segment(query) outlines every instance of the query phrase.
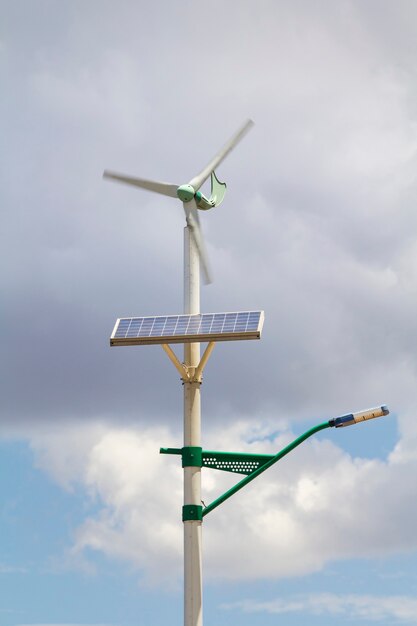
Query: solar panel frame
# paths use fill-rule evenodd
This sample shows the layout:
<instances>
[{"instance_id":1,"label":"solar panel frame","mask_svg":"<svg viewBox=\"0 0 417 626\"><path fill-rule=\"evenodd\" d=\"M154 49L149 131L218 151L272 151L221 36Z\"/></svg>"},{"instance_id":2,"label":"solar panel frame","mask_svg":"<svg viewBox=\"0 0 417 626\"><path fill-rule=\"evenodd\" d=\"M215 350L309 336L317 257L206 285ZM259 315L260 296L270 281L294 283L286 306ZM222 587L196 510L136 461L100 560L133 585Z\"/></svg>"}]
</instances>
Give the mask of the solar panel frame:
<instances>
[{"instance_id":1,"label":"solar panel frame","mask_svg":"<svg viewBox=\"0 0 417 626\"><path fill-rule=\"evenodd\" d=\"M118 318L111 335L110 346L125 345L140 345L221 341L260 339L264 320L264 311L244 311L242 312L210 313L156 316Z\"/></svg>"}]
</instances>

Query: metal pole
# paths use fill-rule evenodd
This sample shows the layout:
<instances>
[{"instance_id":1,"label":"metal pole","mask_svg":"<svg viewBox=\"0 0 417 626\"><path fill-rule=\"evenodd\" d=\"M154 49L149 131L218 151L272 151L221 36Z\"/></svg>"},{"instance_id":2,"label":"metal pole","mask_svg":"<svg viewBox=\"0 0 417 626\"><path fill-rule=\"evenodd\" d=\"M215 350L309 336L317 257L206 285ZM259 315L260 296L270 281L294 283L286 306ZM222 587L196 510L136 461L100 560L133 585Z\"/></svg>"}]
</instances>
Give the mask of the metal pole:
<instances>
[{"instance_id":1,"label":"metal pole","mask_svg":"<svg viewBox=\"0 0 417 626\"><path fill-rule=\"evenodd\" d=\"M202 520L184 520L184 626L202 626ZM196 343L184 344L184 365L189 368L190 380L184 380L184 446L201 446L201 424L200 383L195 381L193 374L200 361L200 344ZM189 314L196 314L200 312L200 278L199 257L197 249L188 225L184 230L184 313ZM196 505L201 507L201 467L184 467L184 505Z\"/></svg>"}]
</instances>

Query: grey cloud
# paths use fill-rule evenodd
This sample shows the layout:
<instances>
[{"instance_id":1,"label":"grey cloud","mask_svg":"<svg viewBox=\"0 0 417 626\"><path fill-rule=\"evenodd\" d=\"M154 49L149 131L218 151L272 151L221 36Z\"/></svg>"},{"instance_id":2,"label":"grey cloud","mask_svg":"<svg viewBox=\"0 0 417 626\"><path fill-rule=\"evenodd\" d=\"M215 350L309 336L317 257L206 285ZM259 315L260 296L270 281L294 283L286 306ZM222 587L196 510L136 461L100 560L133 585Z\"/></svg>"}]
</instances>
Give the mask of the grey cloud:
<instances>
[{"instance_id":1,"label":"grey cloud","mask_svg":"<svg viewBox=\"0 0 417 626\"><path fill-rule=\"evenodd\" d=\"M72 455L64 468L50 452L63 434L85 422L85 445L75 464L82 468L89 462L90 447L103 441L101 429L158 423L179 437L182 392L177 374L159 348L108 348L108 337L118 315L180 313L182 306L182 212L175 202L101 180L104 167L178 183L189 179L249 114L257 125L217 173L228 182L228 195L223 206L201 217L216 281L202 292L202 308L207 311L264 308L266 313L263 341L217 346L207 367L203 389L204 436L209 438L227 418L231 426L268 417L271 424L329 416L385 401L398 412L400 438L388 465L372 461L390 485L396 484L415 460L416 352L416 98L414 21L407 19L408 2L396 7L395 29L389 3L378 4L378 21L372 19L372 3L290 3L262 2L263 12L249 2L223 6L216 33L206 29L220 3L204 4L166 3L163 17L157 8L122 1L116 21L111 2L94 3L41 3L29 26L19 19L20 4L12 3L3 33L1 69L8 85L1 105L8 148L2 169L2 289L4 305L2 379L2 434L30 438L44 466L66 487L74 480ZM80 546L90 544L100 531L106 548L111 526L90 519L79 535ZM391 536L397 518L391 510L370 553L379 553L383 534ZM281 493L289 533L293 532L294 497ZM378 511L386 488L372 477L372 510ZM396 508L414 491L409 482L393 496ZM367 465L347 460L351 472L367 475ZM324 558L352 555L353 536L344 548ZM320 567L322 560L312 553L308 568ZM125 544L115 542L115 552L126 558ZM99 475L89 488L102 489ZM305 491L315 488L298 477ZM368 496L363 490L350 501ZM403 534L414 547L412 533Z\"/></svg>"},{"instance_id":2,"label":"grey cloud","mask_svg":"<svg viewBox=\"0 0 417 626\"><path fill-rule=\"evenodd\" d=\"M174 202L101 181L104 166L177 182L188 179L249 113L256 119L256 127L225 163L220 175L229 182L226 204L202 219L217 282L202 293L204 310L266 309L265 335L261 344L218 347L206 372L205 407L210 415L247 410L298 416L337 411L339 406L375 403L381 397L399 405L411 393L415 371L415 307L414 272L415 178L414 87L405 72L389 63L389 51L376 26L367 23L358 4L344 3L328 12L326 19L300 2L301 12L266 2L264 18L249 5L224 10L216 46L195 48L200 38L182 5L170 8L162 23L151 9L147 14L148 25L133 39L132 18L138 9L122 3L118 24L105 3L98 25L91 6L79 22L76 3L61 14L53 10L62 38L28 36L20 24L14 40L5 37L5 66L9 69L8 124L9 158L4 171L4 204L9 225L3 248L8 264L3 276L7 329L4 346L8 355L3 371L5 410L12 420L103 417L130 420L164 412L170 421L178 411L177 377L157 350L112 350L106 344L117 315L179 312L182 306L182 214ZM186 41L164 34L169 19L190 33ZM169 386L157 409L154 405L156 379ZM30 53L26 73L18 54L22 46ZM249 27L249 18L259 20L260 31ZM197 9L202 20L208 11L202 5ZM241 47L243 32L249 45Z\"/></svg>"}]
</instances>

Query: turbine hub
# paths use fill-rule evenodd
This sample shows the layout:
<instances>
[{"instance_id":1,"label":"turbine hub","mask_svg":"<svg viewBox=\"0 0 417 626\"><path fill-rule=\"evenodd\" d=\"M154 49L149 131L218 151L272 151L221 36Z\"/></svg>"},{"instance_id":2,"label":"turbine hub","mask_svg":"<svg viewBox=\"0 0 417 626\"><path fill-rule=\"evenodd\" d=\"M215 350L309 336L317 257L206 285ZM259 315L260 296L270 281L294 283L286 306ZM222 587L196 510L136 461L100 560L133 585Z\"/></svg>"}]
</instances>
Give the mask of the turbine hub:
<instances>
[{"instance_id":1,"label":"turbine hub","mask_svg":"<svg viewBox=\"0 0 417 626\"><path fill-rule=\"evenodd\" d=\"M195 192L194 188L190 185L189 184L186 184L179 186L177 190L177 195L179 199L183 202L187 202L191 201L194 197L195 196Z\"/></svg>"}]
</instances>

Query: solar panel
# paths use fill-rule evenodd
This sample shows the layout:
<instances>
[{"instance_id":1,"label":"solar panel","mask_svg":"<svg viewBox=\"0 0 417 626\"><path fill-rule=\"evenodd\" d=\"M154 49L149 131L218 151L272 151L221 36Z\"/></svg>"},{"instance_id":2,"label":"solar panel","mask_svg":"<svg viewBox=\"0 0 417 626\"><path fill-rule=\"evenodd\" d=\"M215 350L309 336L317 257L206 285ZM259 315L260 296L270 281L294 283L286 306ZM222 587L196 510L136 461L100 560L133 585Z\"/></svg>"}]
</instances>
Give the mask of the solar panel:
<instances>
[{"instance_id":1,"label":"solar panel","mask_svg":"<svg viewBox=\"0 0 417 626\"><path fill-rule=\"evenodd\" d=\"M121 345L135 345L181 343L256 339L260 339L264 318L264 311L248 311L244 312L237 312L202 314L119 318L116 322L110 341L110 346Z\"/></svg>"}]
</instances>

